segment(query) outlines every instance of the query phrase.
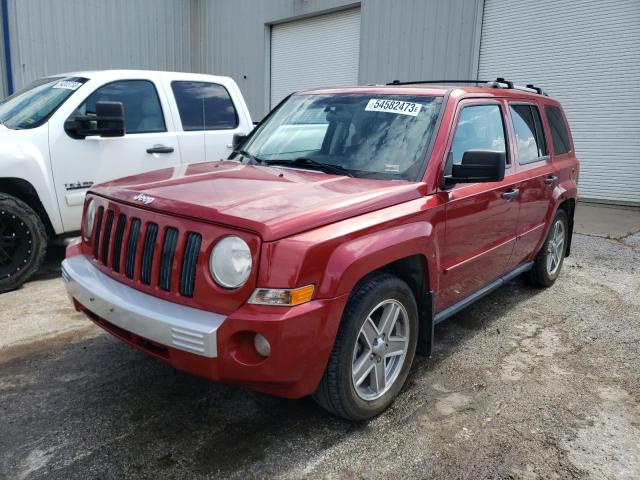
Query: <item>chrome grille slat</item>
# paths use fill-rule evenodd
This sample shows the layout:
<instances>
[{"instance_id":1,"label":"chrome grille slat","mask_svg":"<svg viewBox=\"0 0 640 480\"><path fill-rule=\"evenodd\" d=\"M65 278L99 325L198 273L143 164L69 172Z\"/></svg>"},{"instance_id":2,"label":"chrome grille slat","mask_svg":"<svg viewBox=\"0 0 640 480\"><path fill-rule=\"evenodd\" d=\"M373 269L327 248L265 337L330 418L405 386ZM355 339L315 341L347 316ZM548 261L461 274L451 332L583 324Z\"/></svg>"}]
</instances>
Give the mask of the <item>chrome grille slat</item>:
<instances>
[{"instance_id":1,"label":"chrome grille slat","mask_svg":"<svg viewBox=\"0 0 640 480\"><path fill-rule=\"evenodd\" d=\"M176 246L178 238L178 230L170 227L166 230L161 255L159 281L159 287L166 291L171 291L171 276Z\"/></svg>"}]
</instances>

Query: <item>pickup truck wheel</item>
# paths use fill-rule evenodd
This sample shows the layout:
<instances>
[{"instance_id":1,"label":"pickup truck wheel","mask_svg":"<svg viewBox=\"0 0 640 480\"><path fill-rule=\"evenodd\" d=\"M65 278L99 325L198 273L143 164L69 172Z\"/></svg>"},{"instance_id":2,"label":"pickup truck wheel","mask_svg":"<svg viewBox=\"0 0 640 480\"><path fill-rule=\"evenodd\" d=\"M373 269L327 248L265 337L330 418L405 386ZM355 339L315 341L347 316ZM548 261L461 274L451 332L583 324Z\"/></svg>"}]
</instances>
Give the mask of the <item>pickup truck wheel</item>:
<instances>
[{"instance_id":1,"label":"pickup truck wheel","mask_svg":"<svg viewBox=\"0 0 640 480\"><path fill-rule=\"evenodd\" d=\"M418 312L414 295L405 282L389 274L381 273L367 279L354 290L347 304L330 358L319 388L313 398L324 408L335 414L350 420L363 420L380 414L392 403L404 384L409 372L416 350L418 327Z\"/></svg>"},{"instance_id":2,"label":"pickup truck wheel","mask_svg":"<svg viewBox=\"0 0 640 480\"><path fill-rule=\"evenodd\" d=\"M21 200L8 194L0 193L0 293L17 288L30 278L41 266L47 247L47 235L43 222L34 210Z\"/></svg>"},{"instance_id":3,"label":"pickup truck wheel","mask_svg":"<svg viewBox=\"0 0 640 480\"><path fill-rule=\"evenodd\" d=\"M565 210L558 210L553 221L547 238L542 248L535 259L533 267L530 272L529 279L533 285L541 287L549 287L555 282L559 275L565 255L568 236L568 218Z\"/></svg>"}]
</instances>

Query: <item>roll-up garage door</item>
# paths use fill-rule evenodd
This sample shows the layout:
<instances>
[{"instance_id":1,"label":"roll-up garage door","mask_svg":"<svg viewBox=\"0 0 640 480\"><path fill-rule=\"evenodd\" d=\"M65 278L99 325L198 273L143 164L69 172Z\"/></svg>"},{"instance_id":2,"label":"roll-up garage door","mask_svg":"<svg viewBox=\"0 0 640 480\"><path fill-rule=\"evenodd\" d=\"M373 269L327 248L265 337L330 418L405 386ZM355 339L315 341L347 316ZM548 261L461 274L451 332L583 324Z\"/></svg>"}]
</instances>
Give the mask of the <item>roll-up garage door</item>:
<instances>
[{"instance_id":1,"label":"roll-up garage door","mask_svg":"<svg viewBox=\"0 0 640 480\"><path fill-rule=\"evenodd\" d=\"M535 83L561 102L566 111L571 126L578 157L581 162L580 197L612 203L640 204L640 2L636 0L581 0L571 1L543 0L532 2L517 0L485 0L478 79L491 79L501 76L520 84Z\"/></svg>"},{"instance_id":2,"label":"roll-up garage door","mask_svg":"<svg viewBox=\"0 0 640 480\"><path fill-rule=\"evenodd\" d=\"M347 10L275 25L271 28L271 107L275 105L289 94L302 89L329 86L352 86L357 84L358 76L360 29L360 9Z\"/></svg>"}]
</instances>

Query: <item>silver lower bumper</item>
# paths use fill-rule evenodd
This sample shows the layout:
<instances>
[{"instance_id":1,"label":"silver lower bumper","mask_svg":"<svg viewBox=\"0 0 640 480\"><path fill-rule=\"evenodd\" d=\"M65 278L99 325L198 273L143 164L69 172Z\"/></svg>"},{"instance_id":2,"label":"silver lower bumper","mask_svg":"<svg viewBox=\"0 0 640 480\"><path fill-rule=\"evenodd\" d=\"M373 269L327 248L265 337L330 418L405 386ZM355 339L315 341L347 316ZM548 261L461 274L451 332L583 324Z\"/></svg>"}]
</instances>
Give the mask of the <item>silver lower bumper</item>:
<instances>
[{"instance_id":1,"label":"silver lower bumper","mask_svg":"<svg viewBox=\"0 0 640 480\"><path fill-rule=\"evenodd\" d=\"M217 357L216 332L226 318L222 315L177 304L154 297L136 290L108 277L97 269L86 256L78 255L64 260L62 264L62 275L69 295L94 314L123 329L145 338L161 344L207 357Z\"/></svg>"}]
</instances>

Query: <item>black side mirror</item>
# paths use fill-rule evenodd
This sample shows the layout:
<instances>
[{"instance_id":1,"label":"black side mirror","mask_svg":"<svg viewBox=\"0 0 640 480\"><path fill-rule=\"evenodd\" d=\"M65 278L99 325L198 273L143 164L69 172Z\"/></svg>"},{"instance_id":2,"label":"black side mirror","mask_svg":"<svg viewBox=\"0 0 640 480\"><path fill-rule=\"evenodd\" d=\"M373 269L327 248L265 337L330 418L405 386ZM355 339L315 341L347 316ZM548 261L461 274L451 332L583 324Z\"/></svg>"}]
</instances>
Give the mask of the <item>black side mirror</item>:
<instances>
[{"instance_id":1,"label":"black side mirror","mask_svg":"<svg viewBox=\"0 0 640 480\"><path fill-rule=\"evenodd\" d=\"M449 183L466 183L489 182L496 182L504 179L506 160L506 153L500 152L485 150L470 150L463 154L461 165L452 165L451 175L444 178Z\"/></svg>"},{"instance_id":2,"label":"black side mirror","mask_svg":"<svg viewBox=\"0 0 640 480\"><path fill-rule=\"evenodd\" d=\"M247 135L243 134L234 134L232 142L232 149L235 151L241 148L242 146L245 142L247 138Z\"/></svg>"},{"instance_id":3,"label":"black side mirror","mask_svg":"<svg viewBox=\"0 0 640 480\"><path fill-rule=\"evenodd\" d=\"M83 139L89 136L114 137L119 137L124 136L125 132L124 109L122 102L114 102L102 101L96 103L96 113L71 117L66 121L64 126L65 130L72 138Z\"/></svg>"}]
</instances>

